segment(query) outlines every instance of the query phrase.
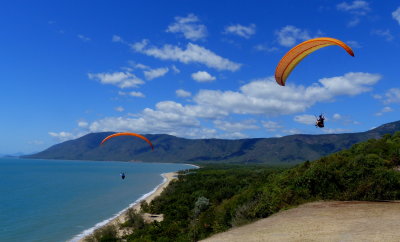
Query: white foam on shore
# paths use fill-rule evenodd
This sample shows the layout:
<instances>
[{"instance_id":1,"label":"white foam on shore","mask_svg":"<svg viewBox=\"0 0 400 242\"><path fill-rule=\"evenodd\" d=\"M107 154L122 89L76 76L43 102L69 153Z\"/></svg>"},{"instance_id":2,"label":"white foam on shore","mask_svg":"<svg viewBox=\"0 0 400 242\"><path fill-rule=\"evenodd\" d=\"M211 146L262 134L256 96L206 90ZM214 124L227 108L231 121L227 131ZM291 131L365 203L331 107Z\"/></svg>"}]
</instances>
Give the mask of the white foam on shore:
<instances>
[{"instance_id":1,"label":"white foam on shore","mask_svg":"<svg viewBox=\"0 0 400 242\"><path fill-rule=\"evenodd\" d=\"M129 209L137 204L141 201L145 199L152 194L161 186L166 182L167 182L167 179L164 172L160 175L163 177L163 182L158 185L151 191L143 195L135 201L132 203L126 208L122 210L110 218L100 222L96 224L92 227L88 229L85 230L68 241L73 242L77 242L87 236L91 234L97 229L105 225L111 221L115 219Z\"/></svg>"},{"instance_id":2,"label":"white foam on shore","mask_svg":"<svg viewBox=\"0 0 400 242\"><path fill-rule=\"evenodd\" d=\"M184 163L186 165L192 166L196 168L197 169L201 168L198 166L197 165Z\"/></svg>"}]
</instances>

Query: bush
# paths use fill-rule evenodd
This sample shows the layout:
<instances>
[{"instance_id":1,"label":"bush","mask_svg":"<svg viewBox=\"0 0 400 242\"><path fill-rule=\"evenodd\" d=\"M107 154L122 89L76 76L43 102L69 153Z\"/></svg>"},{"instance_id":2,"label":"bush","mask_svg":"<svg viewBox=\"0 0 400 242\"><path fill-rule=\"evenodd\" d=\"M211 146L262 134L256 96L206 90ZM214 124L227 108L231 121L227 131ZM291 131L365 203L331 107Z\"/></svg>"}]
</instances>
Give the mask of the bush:
<instances>
[{"instance_id":1,"label":"bush","mask_svg":"<svg viewBox=\"0 0 400 242\"><path fill-rule=\"evenodd\" d=\"M194 216L197 218L199 214L203 211L208 208L209 204L209 199L206 198L202 196L200 197L199 197L195 203L194 212Z\"/></svg>"},{"instance_id":2,"label":"bush","mask_svg":"<svg viewBox=\"0 0 400 242\"><path fill-rule=\"evenodd\" d=\"M150 207L146 200L142 200L140 203L141 211L145 213L150 213Z\"/></svg>"},{"instance_id":3,"label":"bush","mask_svg":"<svg viewBox=\"0 0 400 242\"><path fill-rule=\"evenodd\" d=\"M117 234L117 228L114 226L116 225L107 225L95 230L89 237L85 239L85 241L92 242L109 242L118 241Z\"/></svg>"}]
</instances>

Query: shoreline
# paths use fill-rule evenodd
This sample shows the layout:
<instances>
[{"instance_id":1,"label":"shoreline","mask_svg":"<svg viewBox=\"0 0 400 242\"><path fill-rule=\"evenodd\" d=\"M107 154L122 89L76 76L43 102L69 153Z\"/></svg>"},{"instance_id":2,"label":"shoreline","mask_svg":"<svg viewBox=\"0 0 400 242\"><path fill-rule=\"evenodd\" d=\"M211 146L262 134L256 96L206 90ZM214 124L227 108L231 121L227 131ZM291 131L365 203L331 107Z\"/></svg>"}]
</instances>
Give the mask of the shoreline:
<instances>
[{"instance_id":1,"label":"shoreline","mask_svg":"<svg viewBox=\"0 0 400 242\"><path fill-rule=\"evenodd\" d=\"M1 157L0 155L0 159L4 159L13 158L17 159L34 160L41 160L60 161L72 161L72 162L76 161L87 162L115 162L132 163L136 163L155 164L153 163L162 164L180 164L192 166L196 168L200 168L200 166L188 163L172 162L152 162L136 161L132 161L110 160L76 160L64 159L44 158L35 158L19 157L21 156L15 157Z\"/></svg>"},{"instance_id":2,"label":"shoreline","mask_svg":"<svg viewBox=\"0 0 400 242\"><path fill-rule=\"evenodd\" d=\"M177 178L178 172L171 172L167 173L163 173L160 175L164 178L162 182L151 191L143 195L127 207L110 218L100 222L96 224L92 227L83 231L68 241L75 242L77 241L82 242L87 237L93 234L95 230L105 226L113 224L117 225L126 221L126 214L128 209L131 208L135 209L136 211L140 211L140 202L144 200L149 203L156 197L160 195L164 189L168 186L171 181Z\"/></svg>"}]
</instances>

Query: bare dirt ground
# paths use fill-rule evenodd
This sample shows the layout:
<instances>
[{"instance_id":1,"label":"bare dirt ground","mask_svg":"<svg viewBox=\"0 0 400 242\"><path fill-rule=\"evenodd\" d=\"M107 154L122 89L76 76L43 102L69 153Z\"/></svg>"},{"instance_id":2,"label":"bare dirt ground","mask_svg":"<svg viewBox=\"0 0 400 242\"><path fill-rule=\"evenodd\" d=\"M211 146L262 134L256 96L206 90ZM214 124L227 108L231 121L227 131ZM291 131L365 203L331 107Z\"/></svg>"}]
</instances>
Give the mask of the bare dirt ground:
<instances>
[{"instance_id":1,"label":"bare dirt ground","mask_svg":"<svg viewBox=\"0 0 400 242\"><path fill-rule=\"evenodd\" d=\"M388 202L331 201L329 202L317 202L305 204L295 208L280 212L267 218L258 221L241 227L234 228L226 232L215 235L203 241L227 241L231 242L274 241L400 241L400 201Z\"/></svg>"}]
</instances>

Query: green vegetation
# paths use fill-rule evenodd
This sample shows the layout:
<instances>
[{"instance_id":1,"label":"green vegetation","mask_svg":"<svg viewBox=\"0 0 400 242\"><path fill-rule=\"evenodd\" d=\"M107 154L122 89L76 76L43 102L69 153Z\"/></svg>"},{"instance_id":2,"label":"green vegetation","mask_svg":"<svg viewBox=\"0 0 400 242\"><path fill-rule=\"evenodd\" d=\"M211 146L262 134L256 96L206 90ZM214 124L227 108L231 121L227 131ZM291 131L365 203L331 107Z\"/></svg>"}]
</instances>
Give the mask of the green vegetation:
<instances>
[{"instance_id":1,"label":"green vegetation","mask_svg":"<svg viewBox=\"0 0 400 242\"><path fill-rule=\"evenodd\" d=\"M327 156L313 162L307 161L292 168L258 166L224 165L206 165L200 169L181 172L178 180L171 183L160 196L144 206L145 212L164 214L164 221L144 224L142 228L133 230L133 233L125 238L129 241L196 241L207 237L212 234L224 231L232 227L242 225L267 216L282 210L307 202L318 200L385 200L400 199L400 172L393 168L400 166L400 131L393 135L385 135L379 140L373 139L355 145L350 149Z\"/></svg>"},{"instance_id":2,"label":"green vegetation","mask_svg":"<svg viewBox=\"0 0 400 242\"><path fill-rule=\"evenodd\" d=\"M121 225L122 227L126 227L134 229L140 229L144 228L145 224L144 220L141 214L136 212L134 209L130 208L129 208L127 212L127 218L126 222Z\"/></svg>"},{"instance_id":3,"label":"green vegetation","mask_svg":"<svg viewBox=\"0 0 400 242\"><path fill-rule=\"evenodd\" d=\"M92 234L85 239L86 242L107 241L109 242L118 241L117 236L117 230L115 226L113 225L108 225L101 228L95 230L93 234Z\"/></svg>"}]
</instances>

